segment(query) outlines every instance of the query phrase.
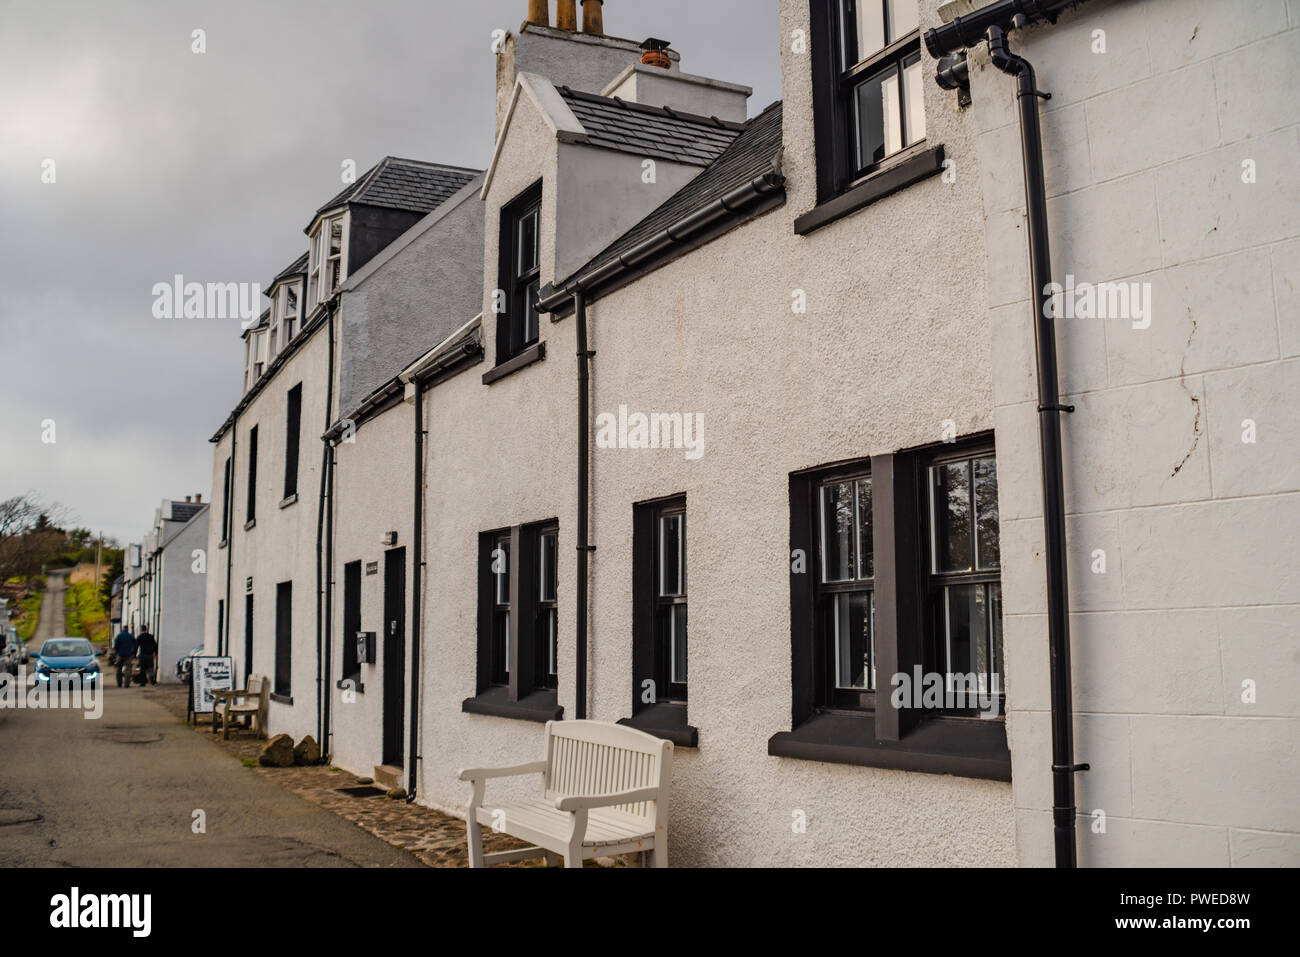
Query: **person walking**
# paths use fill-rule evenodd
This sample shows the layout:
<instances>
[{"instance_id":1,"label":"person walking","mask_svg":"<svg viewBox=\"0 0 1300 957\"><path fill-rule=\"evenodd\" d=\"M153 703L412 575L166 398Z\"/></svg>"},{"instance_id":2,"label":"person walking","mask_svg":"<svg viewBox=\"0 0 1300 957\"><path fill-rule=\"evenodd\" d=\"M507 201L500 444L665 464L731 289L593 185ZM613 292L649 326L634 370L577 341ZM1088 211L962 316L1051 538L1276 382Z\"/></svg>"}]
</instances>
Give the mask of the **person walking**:
<instances>
[{"instance_id":1,"label":"person walking","mask_svg":"<svg viewBox=\"0 0 1300 957\"><path fill-rule=\"evenodd\" d=\"M144 684L156 684L155 661L158 648L156 640L149 631L147 625L142 627L141 631L136 640L135 653L138 658Z\"/></svg>"},{"instance_id":2,"label":"person walking","mask_svg":"<svg viewBox=\"0 0 1300 957\"><path fill-rule=\"evenodd\" d=\"M135 655L136 639L125 625L115 637L112 644L116 665L116 680L118 688L124 685L124 680L129 685L131 678L131 662Z\"/></svg>"}]
</instances>

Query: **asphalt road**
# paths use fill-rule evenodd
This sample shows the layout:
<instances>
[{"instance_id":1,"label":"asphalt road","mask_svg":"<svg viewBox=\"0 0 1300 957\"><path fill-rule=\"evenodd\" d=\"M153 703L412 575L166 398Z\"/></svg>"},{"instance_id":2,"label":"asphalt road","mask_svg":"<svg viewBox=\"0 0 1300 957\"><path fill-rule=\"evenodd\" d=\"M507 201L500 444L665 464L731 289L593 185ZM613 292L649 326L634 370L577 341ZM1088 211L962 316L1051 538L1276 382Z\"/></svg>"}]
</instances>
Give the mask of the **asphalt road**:
<instances>
[{"instance_id":1,"label":"asphalt road","mask_svg":"<svg viewBox=\"0 0 1300 957\"><path fill-rule=\"evenodd\" d=\"M67 571L57 571L48 573L46 580L46 588L40 608L36 629L29 647L33 656L45 639L52 637L61 637L66 635L65 624L65 594L67 578Z\"/></svg>"},{"instance_id":2,"label":"asphalt road","mask_svg":"<svg viewBox=\"0 0 1300 957\"><path fill-rule=\"evenodd\" d=\"M141 689L110 686L103 690L101 718L88 720L83 711L0 708L0 867L239 866L346 867L350 866L417 867L420 862L339 817L296 796L248 768L144 696ZM63 627L63 580L51 577L37 635L61 634ZM203 811L204 832L195 833L196 811Z\"/></svg>"}]
</instances>

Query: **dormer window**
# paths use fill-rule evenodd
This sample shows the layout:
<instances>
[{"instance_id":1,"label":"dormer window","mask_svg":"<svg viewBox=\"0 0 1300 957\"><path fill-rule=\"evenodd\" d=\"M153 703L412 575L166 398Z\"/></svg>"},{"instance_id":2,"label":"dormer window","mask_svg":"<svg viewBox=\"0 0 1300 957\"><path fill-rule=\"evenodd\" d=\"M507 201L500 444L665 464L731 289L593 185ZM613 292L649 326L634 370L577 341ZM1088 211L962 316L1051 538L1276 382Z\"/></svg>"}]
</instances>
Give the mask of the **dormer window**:
<instances>
[{"instance_id":1,"label":"dormer window","mask_svg":"<svg viewBox=\"0 0 1300 957\"><path fill-rule=\"evenodd\" d=\"M344 218L343 213L321 220L311 237L308 284L309 308L313 308L329 298L346 277L344 263Z\"/></svg>"},{"instance_id":2,"label":"dormer window","mask_svg":"<svg viewBox=\"0 0 1300 957\"><path fill-rule=\"evenodd\" d=\"M295 283L284 286L281 291L283 298L283 322L286 333L285 339L286 343L292 340L297 333L300 319L299 290L299 285Z\"/></svg>"},{"instance_id":3,"label":"dormer window","mask_svg":"<svg viewBox=\"0 0 1300 957\"><path fill-rule=\"evenodd\" d=\"M299 294L300 284L296 283L284 283L273 291L272 306L272 330L271 355L275 355L288 346L298 332L300 316Z\"/></svg>"}]
</instances>

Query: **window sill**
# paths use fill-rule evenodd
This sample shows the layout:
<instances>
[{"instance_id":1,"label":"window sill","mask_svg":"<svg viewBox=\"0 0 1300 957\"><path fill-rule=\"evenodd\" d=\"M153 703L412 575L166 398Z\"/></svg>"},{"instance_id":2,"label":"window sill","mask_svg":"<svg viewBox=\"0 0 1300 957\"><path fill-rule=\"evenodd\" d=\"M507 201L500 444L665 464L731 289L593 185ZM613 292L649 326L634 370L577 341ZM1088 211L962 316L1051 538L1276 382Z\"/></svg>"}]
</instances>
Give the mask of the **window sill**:
<instances>
[{"instance_id":1,"label":"window sill","mask_svg":"<svg viewBox=\"0 0 1300 957\"><path fill-rule=\"evenodd\" d=\"M283 510L295 504L299 501L298 493L295 492L282 500L279 504L279 508Z\"/></svg>"},{"instance_id":2,"label":"window sill","mask_svg":"<svg viewBox=\"0 0 1300 957\"><path fill-rule=\"evenodd\" d=\"M647 706L629 718L619 719L618 724L634 728L663 739L668 740L680 747L689 748L698 748L698 730L687 723L687 707L684 703L672 702L663 702Z\"/></svg>"},{"instance_id":3,"label":"window sill","mask_svg":"<svg viewBox=\"0 0 1300 957\"><path fill-rule=\"evenodd\" d=\"M353 691L357 693L364 693L364 685L360 680L359 673L354 676L338 680L336 683L336 689L347 691Z\"/></svg>"},{"instance_id":4,"label":"window sill","mask_svg":"<svg viewBox=\"0 0 1300 957\"><path fill-rule=\"evenodd\" d=\"M269 696L269 700L280 704L293 705L294 701L292 696L273 692Z\"/></svg>"},{"instance_id":5,"label":"window sill","mask_svg":"<svg viewBox=\"0 0 1300 957\"><path fill-rule=\"evenodd\" d=\"M482 384L489 385L546 358L545 342L538 342L517 355L499 364L482 376Z\"/></svg>"},{"instance_id":6,"label":"window sill","mask_svg":"<svg viewBox=\"0 0 1300 957\"><path fill-rule=\"evenodd\" d=\"M832 223L942 170L944 159L944 147L939 145L901 160L868 176L861 182L795 219L794 233L803 236Z\"/></svg>"},{"instance_id":7,"label":"window sill","mask_svg":"<svg viewBox=\"0 0 1300 957\"><path fill-rule=\"evenodd\" d=\"M466 713L508 718L542 723L553 720L562 720L563 708L558 705L556 690L536 690L519 701L510 701L508 689L504 687L493 687L475 697L464 699L461 710Z\"/></svg>"},{"instance_id":8,"label":"window sill","mask_svg":"<svg viewBox=\"0 0 1300 957\"><path fill-rule=\"evenodd\" d=\"M876 740L874 715L867 713L856 715L818 713L791 731L774 734L768 741L768 755L798 759L1002 781L1011 781L1011 765L1004 720L937 718L928 719L898 742Z\"/></svg>"},{"instance_id":9,"label":"window sill","mask_svg":"<svg viewBox=\"0 0 1300 957\"><path fill-rule=\"evenodd\" d=\"M253 529L256 525L256 519L251 519L245 523L243 527L245 531L249 531Z\"/></svg>"}]
</instances>

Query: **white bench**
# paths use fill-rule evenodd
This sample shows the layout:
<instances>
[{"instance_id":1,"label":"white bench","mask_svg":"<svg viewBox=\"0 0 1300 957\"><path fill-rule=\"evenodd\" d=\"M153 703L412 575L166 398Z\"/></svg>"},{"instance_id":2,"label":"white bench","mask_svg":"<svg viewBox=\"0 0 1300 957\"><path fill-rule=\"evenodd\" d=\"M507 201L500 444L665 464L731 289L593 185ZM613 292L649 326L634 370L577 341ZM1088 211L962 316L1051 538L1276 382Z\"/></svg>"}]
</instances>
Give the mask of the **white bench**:
<instances>
[{"instance_id":1,"label":"white bench","mask_svg":"<svg viewBox=\"0 0 1300 957\"><path fill-rule=\"evenodd\" d=\"M546 759L514 767L460 770L458 779L472 783L473 795L467 813L468 847L471 868L543 856L550 867L563 855L566 867L581 867L583 859L651 850L654 867L666 867L672 743L628 727L593 720L546 722ZM483 804L487 779L542 774L542 799L498 805ZM530 848L484 855L482 844L483 825L531 843Z\"/></svg>"},{"instance_id":2,"label":"white bench","mask_svg":"<svg viewBox=\"0 0 1300 957\"><path fill-rule=\"evenodd\" d=\"M247 689L213 692L214 710L213 733L215 734L217 725L216 716L220 713L224 739L229 737L232 718L245 718L259 737L265 738L269 703L270 681L265 676L254 674L249 676Z\"/></svg>"}]
</instances>

